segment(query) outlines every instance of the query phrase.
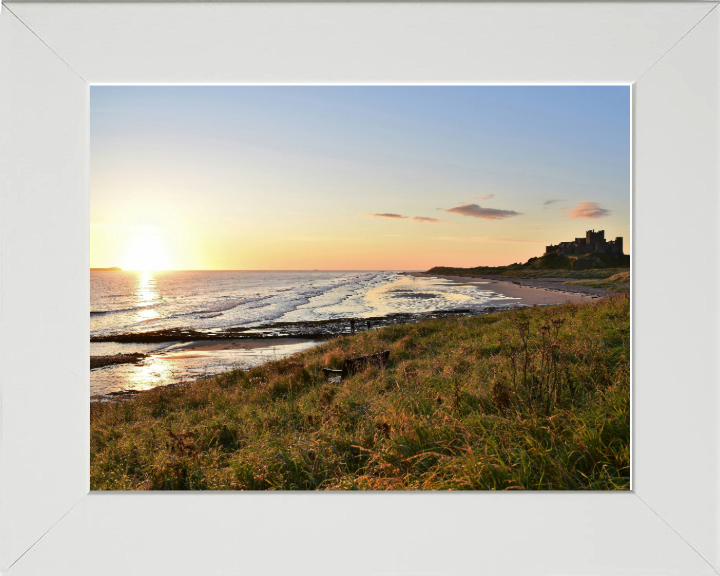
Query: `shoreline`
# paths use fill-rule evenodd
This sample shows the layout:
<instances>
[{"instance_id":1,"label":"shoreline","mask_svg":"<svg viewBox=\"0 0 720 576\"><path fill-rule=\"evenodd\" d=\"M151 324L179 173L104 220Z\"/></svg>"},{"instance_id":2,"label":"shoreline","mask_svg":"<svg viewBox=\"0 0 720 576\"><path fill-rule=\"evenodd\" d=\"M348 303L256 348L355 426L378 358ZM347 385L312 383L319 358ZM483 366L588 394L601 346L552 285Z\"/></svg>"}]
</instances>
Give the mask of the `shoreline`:
<instances>
[{"instance_id":1,"label":"shoreline","mask_svg":"<svg viewBox=\"0 0 720 576\"><path fill-rule=\"evenodd\" d=\"M147 355L143 353L132 353L128 354L100 355L90 355L90 371L112 365L125 364L127 363L132 364L136 364L142 361Z\"/></svg>"},{"instance_id":2,"label":"shoreline","mask_svg":"<svg viewBox=\"0 0 720 576\"><path fill-rule=\"evenodd\" d=\"M278 325L273 326L274 332L268 334L227 332L223 333L204 333L187 330L135 335L131 334L99 340L103 342L120 342L125 344L173 342L167 348L141 355L129 354L119 354L104 356L91 356L91 389L92 379L107 378L103 371L116 368L149 372L160 367L171 367L177 372L173 380L165 383L161 380L151 387L136 389L127 385L134 379L126 376L124 382L114 384L114 389L108 392L91 392L90 403L128 399L152 390L188 386L209 376L220 374L225 370L218 370L203 376L192 375L192 364L200 361L224 367L233 362L243 362L248 351L255 351L260 355L268 356L258 364L263 365L276 358L268 355L269 351L278 352L285 358L302 352L292 352L285 356L283 350L302 343L322 344L340 336L364 333L388 326L413 324L425 319L436 319L478 316L503 310L515 310L527 307L514 305L497 308L469 309L411 314L399 314L371 319L370 328L365 319L356 321L355 332L351 330L350 319L301 323L286 323L283 330L278 331ZM163 374L167 371L160 368L159 373Z\"/></svg>"},{"instance_id":3,"label":"shoreline","mask_svg":"<svg viewBox=\"0 0 720 576\"><path fill-rule=\"evenodd\" d=\"M382 316L363 318L354 318L348 317L329 320L275 323L249 328L232 328L209 331L200 331L187 328L170 329L139 333L125 333L91 337L90 342L140 343L189 342L220 340L272 340L292 338L298 338L323 341L334 337L353 333L352 321L355 321L354 334L387 326L411 323L428 318L463 317L479 315L502 310L515 309L526 306L519 303L509 305L472 308L463 308L413 313L398 313Z\"/></svg>"},{"instance_id":4,"label":"shoreline","mask_svg":"<svg viewBox=\"0 0 720 576\"><path fill-rule=\"evenodd\" d=\"M416 322L422 319L479 315L485 313L538 305L554 305L575 302L586 302L599 297L610 295L611 291L591 287L564 285L565 279L509 279L498 276L460 276L431 274L424 272L404 272L400 275L450 280L455 284L469 286L482 286L503 296L518 300L511 303L501 298L494 299L482 306L423 312L394 313L380 316L359 318L345 317L327 320L290 322L276 322L248 328L236 327L223 329L199 330L188 328L174 328L144 332L136 332L91 336L90 342L145 343L180 342L232 339L274 339L291 337L323 340L340 335L353 333L352 321L355 323L355 333L385 326Z\"/></svg>"},{"instance_id":5,"label":"shoreline","mask_svg":"<svg viewBox=\"0 0 720 576\"><path fill-rule=\"evenodd\" d=\"M309 339L291 338L272 339L272 344L261 339L229 339L193 340L182 342L148 353L139 353L104 355L90 355L90 367L91 371L109 366L121 364L137 364L148 358L155 358L170 357L174 359L182 359L206 352L217 352L235 350L241 350L245 351L260 348L267 348L306 343Z\"/></svg>"},{"instance_id":6,"label":"shoreline","mask_svg":"<svg viewBox=\"0 0 720 576\"><path fill-rule=\"evenodd\" d=\"M431 277L445 279L461 285L481 285L492 291L511 298L521 298L519 304L527 306L542 305L555 305L569 303L587 302L600 297L609 295L614 293L603 289L572 285L563 285L568 279L559 278L555 279L509 279L505 277L494 275L463 276L432 274L424 272L413 272L406 275L417 277Z\"/></svg>"},{"instance_id":7,"label":"shoreline","mask_svg":"<svg viewBox=\"0 0 720 576\"><path fill-rule=\"evenodd\" d=\"M609 290L591 287L563 284L568 279L510 279L494 275L472 276L462 276L433 274L425 272L400 272L401 276L444 279L458 285L482 287L497 293L504 298L490 299L486 304L445 310L395 313L362 318L344 317L326 320L270 323L252 327L238 327L198 330L187 327L172 328L143 332L127 332L90 336L90 342L141 343L184 342L232 339L258 339L299 338L324 340L340 335L363 331L379 327L415 322L425 318L472 316L502 310L539 305L554 305L572 302L586 302L592 299L612 294ZM421 292L416 297L420 298L424 296ZM507 297L515 300L508 303Z\"/></svg>"},{"instance_id":8,"label":"shoreline","mask_svg":"<svg viewBox=\"0 0 720 576\"><path fill-rule=\"evenodd\" d=\"M369 318L344 318L318 321L277 323L251 328L231 328L223 330L203 331L181 328L142 333L132 333L91 337L91 342L103 342L124 344L159 343L171 342L168 347L146 354L118 354L102 356L91 356L91 373L122 364L136 366L140 369L161 364L172 364L177 367L203 359L209 362L227 360L230 355L236 354L239 360L252 349L262 356L268 349L281 350L297 344L314 342L318 345L339 336L357 334L389 326L417 323L422 320L479 316L499 311L589 302L613 293L605 290L574 286L557 289L554 284L561 284L565 279L516 280L487 276L456 276L431 274L420 272L408 272L403 275L444 279L459 285L483 287L507 298L518 298L510 302L501 298L490 300L485 306L414 313L398 313ZM194 377L188 380L161 383L145 389L122 388L108 392L91 394L91 402L116 400L130 397L154 389L189 385L204 377ZM268 357L262 364L273 359Z\"/></svg>"},{"instance_id":9,"label":"shoreline","mask_svg":"<svg viewBox=\"0 0 720 576\"><path fill-rule=\"evenodd\" d=\"M283 359L318 345L321 341L295 338L284 338L268 340L257 339L251 340L226 339L183 342L176 342L162 349L144 354L121 354L102 356L91 356L91 401L102 401L114 397L127 397L153 389L188 384L238 368L248 369L275 360Z\"/></svg>"}]
</instances>

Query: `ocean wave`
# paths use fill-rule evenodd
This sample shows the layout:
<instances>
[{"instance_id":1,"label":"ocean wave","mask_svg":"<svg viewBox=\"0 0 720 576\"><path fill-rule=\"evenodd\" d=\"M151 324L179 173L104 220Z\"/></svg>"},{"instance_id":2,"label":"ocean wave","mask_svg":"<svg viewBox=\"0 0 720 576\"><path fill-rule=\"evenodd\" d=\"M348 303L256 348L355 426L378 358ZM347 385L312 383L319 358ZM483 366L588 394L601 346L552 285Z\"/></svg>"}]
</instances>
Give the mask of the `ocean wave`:
<instances>
[{"instance_id":1,"label":"ocean wave","mask_svg":"<svg viewBox=\"0 0 720 576\"><path fill-rule=\"evenodd\" d=\"M155 306L155 304L149 304L151 305L133 307L131 308L123 308L121 309L90 311L90 316L101 316L131 312L149 309Z\"/></svg>"},{"instance_id":2,"label":"ocean wave","mask_svg":"<svg viewBox=\"0 0 720 576\"><path fill-rule=\"evenodd\" d=\"M346 273L322 273L280 273L256 274L252 273L202 274L176 274L164 276L158 280L156 290L162 301L150 303L161 313L152 318L142 318L131 313L144 309L132 306L136 297L135 286L126 294L126 300L114 302L116 309L101 310L105 295L100 290L93 293L95 308L92 312L92 335L104 335L147 330L148 324L158 329L186 328L200 330L214 329L219 330L235 327L250 327L278 322L323 320L350 315L372 313L372 308L364 299L364 294L380 285L394 282L398 277L392 272ZM111 286L107 293L117 294L117 286Z\"/></svg>"},{"instance_id":3,"label":"ocean wave","mask_svg":"<svg viewBox=\"0 0 720 576\"><path fill-rule=\"evenodd\" d=\"M252 304L272 298L274 296L270 295L261 297L244 299L245 300L236 300L231 303L224 303L210 307L172 315L167 317L171 319L190 316L196 316L200 318L210 318L219 316L223 313L247 304ZM251 306L247 308L253 308Z\"/></svg>"},{"instance_id":4,"label":"ocean wave","mask_svg":"<svg viewBox=\"0 0 720 576\"><path fill-rule=\"evenodd\" d=\"M318 285L313 283L298 287L292 298L274 301L257 306L249 306L242 309L243 317L232 324L236 326L249 326L294 320L296 315L307 320L330 319L336 317L344 317L345 313L328 313L319 311L339 304L351 298L359 296L378 282L387 281L384 274L379 280L379 274L370 274L341 280L332 284ZM247 314L251 309L255 314Z\"/></svg>"}]
</instances>

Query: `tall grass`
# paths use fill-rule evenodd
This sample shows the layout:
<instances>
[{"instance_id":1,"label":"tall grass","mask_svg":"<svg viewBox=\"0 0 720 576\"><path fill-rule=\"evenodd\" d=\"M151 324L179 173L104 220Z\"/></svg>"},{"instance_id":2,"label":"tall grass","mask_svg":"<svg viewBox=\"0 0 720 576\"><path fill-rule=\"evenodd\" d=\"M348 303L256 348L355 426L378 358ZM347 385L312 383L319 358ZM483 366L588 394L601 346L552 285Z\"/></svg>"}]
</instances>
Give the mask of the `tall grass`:
<instances>
[{"instance_id":1,"label":"tall grass","mask_svg":"<svg viewBox=\"0 0 720 576\"><path fill-rule=\"evenodd\" d=\"M573 285L584 286L603 289L626 294L630 292L630 271L625 271L613 275L603 280L582 280L563 282L567 285Z\"/></svg>"},{"instance_id":2,"label":"tall grass","mask_svg":"<svg viewBox=\"0 0 720 576\"><path fill-rule=\"evenodd\" d=\"M185 388L155 389L130 401L91 405L91 485L93 489L288 489L292 490L345 489L436 490L455 489L629 489L629 298L619 296L590 303L504 312L475 317L423 321L413 325L399 325L336 339L292 358L199 381ZM391 362L385 370L372 366L338 384L324 381L321 367L339 368L344 358L377 352L389 348Z\"/></svg>"},{"instance_id":3,"label":"tall grass","mask_svg":"<svg viewBox=\"0 0 720 576\"><path fill-rule=\"evenodd\" d=\"M565 270L561 269L547 270L512 270L503 272L501 275L509 278L531 278L535 279L550 278L587 279L606 279L627 272L629 268L619 268L599 268L584 270Z\"/></svg>"}]
</instances>

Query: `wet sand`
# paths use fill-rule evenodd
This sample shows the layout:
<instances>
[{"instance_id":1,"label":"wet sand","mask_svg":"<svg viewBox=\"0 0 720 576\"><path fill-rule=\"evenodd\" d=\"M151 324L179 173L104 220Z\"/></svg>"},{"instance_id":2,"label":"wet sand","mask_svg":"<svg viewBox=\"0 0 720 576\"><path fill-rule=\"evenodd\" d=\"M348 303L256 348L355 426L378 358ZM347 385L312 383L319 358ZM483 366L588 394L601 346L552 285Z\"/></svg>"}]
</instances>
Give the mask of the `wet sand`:
<instances>
[{"instance_id":1,"label":"wet sand","mask_svg":"<svg viewBox=\"0 0 720 576\"><path fill-rule=\"evenodd\" d=\"M200 378L225 372L237 368L247 369L273 360L280 359L306 350L321 343L321 341L295 338L280 338L276 339L209 340L178 343L157 352L145 355L139 362L107 365L91 371L91 400L100 400L104 398L138 393L159 386L182 385Z\"/></svg>"},{"instance_id":2,"label":"wet sand","mask_svg":"<svg viewBox=\"0 0 720 576\"><path fill-rule=\"evenodd\" d=\"M134 353L130 354L121 354L97 356L90 356L90 368L91 370L111 365L127 363L137 363L141 361L145 358L145 354L139 353Z\"/></svg>"},{"instance_id":3,"label":"wet sand","mask_svg":"<svg viewBox=\"0 0 720 576\"><path fill-rule=\"evenodd\" d=\"M267 339L240 339L232 340L222 339L184 342L164 349L162 353L174 353L180 351L189 351L210 352L236 350L248 350L260 348L267 348L307 343L307 339L295 338L276 338L271 340ZM174 358L181 357L175 353Z\"/></svg>"},{"instance_id":4,"label":"wet sand","mask_svg":"<svg viewBox=\"0 0 720 576\"><path fill-rule=\"evenodd\" d=\"M519 298L516 304L527 305L553 305L558 304L587 302L599 296L579 291L566 290L560 291L554 288L530 286L520 280L499 280L495 278L442 275L414 272L407 275L419 277L432 277L444 279L463 285L481 287L511 298ZM488 304L492 305L492 301Z\"/></svg>"}]
</instances>

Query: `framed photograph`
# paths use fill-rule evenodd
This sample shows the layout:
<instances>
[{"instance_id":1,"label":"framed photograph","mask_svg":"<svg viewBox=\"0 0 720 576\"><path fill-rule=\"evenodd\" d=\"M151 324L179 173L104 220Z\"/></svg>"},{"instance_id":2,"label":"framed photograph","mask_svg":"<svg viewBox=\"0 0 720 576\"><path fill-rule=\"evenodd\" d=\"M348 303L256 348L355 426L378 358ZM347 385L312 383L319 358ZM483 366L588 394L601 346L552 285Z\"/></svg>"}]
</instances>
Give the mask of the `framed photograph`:
<instances>
[{"instance_id":1,"label":"framed photograph","mask_svg":"<svg viewBox=\"0 0 720 576\"><path fill-rule=\"evenodd\" d=\"M715 2L514 4L10 3L0 11L0 165L1 377L0 570L9 574L184 573L241 574L716 574L720 568L718 515L717 269L719 17ZM538 444L515 459L508 447L524 432ZM487 357L493 368L464 376L476 353ZM478 346L445 338L461 328ZM475 427L460 450L457 430ZM184 385L190 376L205 376L203 387ZM243 237L229 222L243 213ZM543 288L559 301L534 301ZM241 355L245 370L226 371ZM424 365L420 349L436 351ZM392 182L394 194L377 190Z\"/></svg>"},{"instance_id":2,"label":"framed photograph","mask_svg":"<svg viewBox=\"0 0 720 576\"><path fill-rule=\"evenodd\" d=\"M90 93L90 288L91 490L630 490L630 197L631 87L626 85L544 86L417 85L92 86Z\"/></svg>"}]
</instances>

